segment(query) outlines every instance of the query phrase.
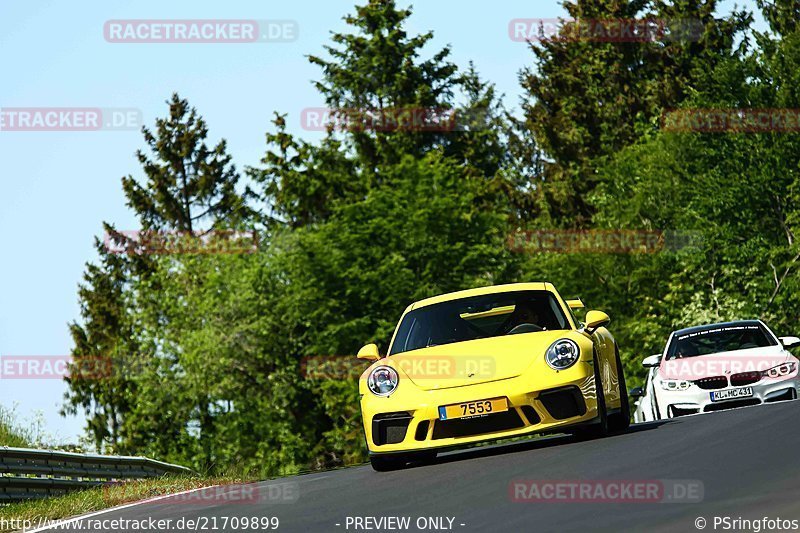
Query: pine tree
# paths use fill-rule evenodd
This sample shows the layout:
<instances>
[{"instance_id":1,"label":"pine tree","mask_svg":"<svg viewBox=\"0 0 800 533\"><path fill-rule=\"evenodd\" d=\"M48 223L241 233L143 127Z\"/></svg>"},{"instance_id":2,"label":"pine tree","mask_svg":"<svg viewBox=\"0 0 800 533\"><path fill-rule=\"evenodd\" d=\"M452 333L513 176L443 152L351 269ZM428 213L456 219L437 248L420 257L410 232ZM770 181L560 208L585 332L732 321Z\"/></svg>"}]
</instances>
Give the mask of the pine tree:
<instances>
[{"instance_id":1,"label":"pine tree","mask_svg":"<svg viewBox=\"0 0 800 533\"><path fill-rule=\"evenodd\" d=\"M82 322L70 325L74 343L73 358L75 369L100 361L110 361L111 374L82 379L81 371L68 379L69 391L64 411L74 413L81 407L89 416L89 428L98 446L107 443L124 448L135 444L139 437L136 425L129 420L134 396L145 368L142 364L171 364L167 371L180 375L180 353L160 354L158 342L169 323L171 302L161 300L162 291L170 276L157 275L160 269L168 269L187 260L181 256L162 258L146 248L127 248L134 239L105 223L107 242L97 241L100 265L88 264L83 283L79 288ZM209 131L204 121L188 103L175 94L169 102L169 117L157 120L154 132L143 127L143 135L151 154L141 150L136 153L147 178L142 184L129 175L121 180L128 204L134 211L145 231L195 233L221 228L235 228L250 221L250 213L243 195L237 191L239 176L222 140L211 150L205 143ZM200 440L204 446L205 464L209 464L214 427L211 400L202 388L185 391L179 402L193 404L200 429ZM174 426L182 422L163 416L159 430L166 434L182 430ZM149 319L145 323L132 321L132 308ZM107 248L109 244L122 247L123 253L114 253ZM149 345L136 345L140 336L149 339ZM149 377L156 379L160 374L154 373Z\"/></svg>"},{"instance_id":2,"label":"pine tree","mask_svg":"<svg viewBox=\"0 0 800 533\"><path fill-rule=\"evenodd\" d=\"M597 183L597 166L604 158L637 141L645 130L650 129L664 110L676 107L716 64L731 56L736 35L747 26L748 18L741 12L721 21L713 19L718 0L682 0L678 2L643 0L578 0L563 2L570 19L585 22L607 20L653 20L657 31L678 25L678 34L668 33L659 39L624 42L607 42L602 39L576 37L576 23L567 21L559 38L550 38L531 44L536 67L523 70L520 77L525 94L523 101L523 118L519 124L517 135L533 137L530 141L518 143L517 159L523 164L539 161L538 174L529 177L543 217L555 225L581 227L590 224L593 212L589 196Z\"/></svg>"},{"instance_id":3,"label":"pine tree","mask_svg":"<svg viewBox=\"0 0 800 533\"><path fill-rule=\"evenodd\" d=\"M443 151L444 155L453 158L455 162L463 165L467 174L476 177L494 178L500 170L508 166L509 162L508 152L506 148L508 124L506 118L506 113L493 84L482 79L471 62L468 70L459 76L458 86L463 102L459 102L454 111L453 120L454 131L450 134L448 142Z\"/></svg>"},{"instance_id":4,"label":"pine tree","mask_svg":"<svg viewBox=\"0 0 800 533\"><path fill-rule=\"evenodd\" d=\"M223 139L211 150L205 143L209 131L205 122L185 100L174 93L169 103L169 117L157 119L155 132L143 127L143 135L153 157L140 149L136 155L148 179L143 185L129 175L121 180L128 205L138 216L145 230L165 229L190 232L222 225L228 226L242 222L248 216L243 196L236 191L239 178Z\"/></svg>"},{"instance_id":5,"label":"pine tree","mask_svg":"<svg viewBox=\"0 0 800 533\"><path fill-rule=\"evenodd\" d=\"M144 138L151 155L141 150L136 153L147 179L143 186L131 176L122 179L122 184L129 206L133 209L145 230L186 232L190 234L224 228L236 228L251 221L251 213L245 202L248 190L240 194L237 190L239 178L223 139L212 149L206 145L208 130L205 120L184 100L174 93L169 103L169 117L156 120L155 131L143 128ZM213 443L215 431L213 399L203 383L202 370L186 371L185 364L199 354L185 354L179 345L174 353L158 355L169 366L165 371L175 375L185 375L184 389L178 402L191 405L192 416L199 429L198 442L201 448L200 468L210 468L213 463ZM161 323L169 324L172 303L160 300L159 284L169 283L170 277L156 276L153 269L138 269L133 272L143 290L137 292L137 305L160 317L149 325L158 329L151 334L157 339L162 335ZM174 425L186 422L177 419L170 428L171 421L166 420L165 433L181 433L182 428ZM187 276L197 287L185 286L183 291L202 290L204 279ZM209 358L214 354L201 354L200 363ZM185 405L177 407L176 411L187 409ZM157 268L172 268L167 264ZM179 256L172 261L180 262Z\"/></svg>"},{"instance_id":6,"label":"pine tree","mask_svg":"<svg viewBox=\"0 0 800 533\"><path fill-rule=\"evenodd\" d=\"M333 45L325 46L329 59L311 55L308 60L322 68L322 79L315 84L332 113L342 112L322 142L312 145L286 133L286 116L276 115L273 121L275 131L267 135L267 152L259 169L248 169L249 176L261 186L263 200L272 211L269 221L283 223L294 228L327 220L336 206L363 200L370 189L380 185L387 170L406 156L418 158L437 149L464 167L465 176L492 178L507 163L507 153L503 146L505 126L504 115L493 86L481 80L473 68L461 75L448 59L451 50L445 48L422 61L423 50L432 38L432 32L411 36L403 29L412 12L396 8L395 0L371 0L365 5L356 7L356 14L345 17L350 31L332 35ZM421 115L426 112L430 120L440 119L442 123L425 122ZM346 115L353 122L338 122ZM401 121L414 115L408 124Z\"/></svg>"},{"instance_id":7,"label":"pine tree","mask_svg":"<svg viewBox=\"0 0 800 533\"><path fill-rule=\"evenodd\" d=\"M121 427L130 408L136 389L135 381L131 380L131 372L140 361L129 318L126 302L128 271L125 258L110 251L105 242L95 238L95 248L100 258L99 265L88 263L78 290L82 323L72 322L69 326L74 345L71 354L72 358L69 375L66 379L68 387L61 413L75 415L80 408L87 417L87 430L93 439L98 452L109 446L115 451L121 451Z\"/></svg>"},{"instance_id":8,"label":"pine tree","mask_svg":"<svg viewBox=\"0 0 800 533\"><path fill-rule=\"evenodd\" d=\"M386 124L380 117L375 128L368 118L365 128L354 127L348 136L359 158L365 161L364 168L375 168L384 163L397 163L405 154L417 157L448 141L448 133L439 131L418 131L415 126L392 128L391 118L401 117L404 112L429 112L435 115L453 108L453 93L458 83L457 67L448 61L450 49L446 47L433 54L429 59L419 60L424 48L432 38L432 32L409 37L404 27L412 11L405 9L398 9L394 0L370 0L366 5L356 7L356 15L348 15L344 19L351 28L351 33L334 33L331 39L335 45L324 46L331 59L311 55L308 60L322 68L323 79L314 83L330 109L381 117L386 115L390 117Z\"/></svg>"},{"instance_id":9,"label":"pine tree","mask_svg":"<svg viewBox=\"0 0 800 533\"><path fill-rule=\"evenodd\" d=\"M295 228L326 220L337 203L341 201L347 202L364 195L364 188L352 160L343 153L342 142L328 135L318 146L306 142L286 132L286 116L275 113L272 123L276 131L266 134L268 149L261 161L262 168L248 168L247 173L253 181L261 185L263 205L270 211L262 216L266 226L285 224L290 227Z\"/></svg>"}]
</instances>

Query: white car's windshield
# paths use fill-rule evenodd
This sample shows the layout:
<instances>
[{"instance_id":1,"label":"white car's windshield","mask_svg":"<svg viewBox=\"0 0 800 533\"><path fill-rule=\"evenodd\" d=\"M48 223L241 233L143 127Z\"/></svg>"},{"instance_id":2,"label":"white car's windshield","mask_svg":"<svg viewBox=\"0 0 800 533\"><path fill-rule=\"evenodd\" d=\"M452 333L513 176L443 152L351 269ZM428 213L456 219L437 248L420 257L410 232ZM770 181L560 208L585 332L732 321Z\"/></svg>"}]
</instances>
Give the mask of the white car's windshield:
<instances>
[{"instance_id":1,"label":"white car's windshield","mask_svg":"<svg viewBox=\"0 0 800 533\"><path fill-rule=\"evenodd\" d=\"M570 329L569 322L553 294L547 291L517 291L477 296L444 302L423 307L412 311L404 316L389 354L394 354L431 346L505 335L550 330Z\"/></svg>"},{"instance_id":2,"label":"white car's windshield","mask_svg":"<svg viewBox=\"0 0 800 533\"><path fill-rule=\"evenodd\" d=\"M725 325L717 325L706 328L675 335L670 345L666 358L667 360L679 358L692 357L724 352L777 345L777 343L769 333L757 322Z\"/></svg>"}]
</instances>

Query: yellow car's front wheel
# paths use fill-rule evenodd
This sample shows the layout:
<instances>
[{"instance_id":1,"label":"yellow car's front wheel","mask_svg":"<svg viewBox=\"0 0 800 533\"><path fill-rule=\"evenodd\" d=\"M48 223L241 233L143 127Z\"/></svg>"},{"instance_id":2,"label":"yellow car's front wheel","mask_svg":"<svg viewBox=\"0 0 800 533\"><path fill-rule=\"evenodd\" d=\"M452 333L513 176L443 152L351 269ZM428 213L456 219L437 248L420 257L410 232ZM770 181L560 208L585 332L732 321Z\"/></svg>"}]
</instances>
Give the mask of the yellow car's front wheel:
<instances>
[{"instance_id":1,"label":"yellow car's front wheel","mask_svg":"<svg viewBox=\"0 0 800 533\"><path fill-rule=\"evenodd\" d=\"M608 417L604 391L599 371L599 363L595 352L593 359L594 377L597 406L597 421L591 425L576 428L575 435L581 438L600 438L608 435L609 429L609 417Z\"/></svg>"},{"instance_id":2,"label":"yellow car's front wheel","mask_svg":"<svg viewBox=\"0 0 800 533\"><path fill-rule=\"evenodd\" d=\"M609 428L613 431L625 431L630 425L630 408L628 398L627 387L621 361L619 354L619 350L615 348L615 359L617 367L618 384L620 400L620 408L618 412L609 415Z\"/></svg>"},{"instance_id":3,"label":"yellow car's front wheel","mask_svg":"<svg viewBox=\"0 0 800 533\"><path fill-rule=\"evenodd\" d=\"M597 420L593 425L576 428L574 435L584 438L599 438L607 436L610 431L622 431L628 428L630 424L630 415L626 385L618 350L615 349L615 362L617 369L619 393L620 397L620 407L618 411L608 413L602 380L599 371L599 366L596 352L593 358L594 376L597 401Z\"/></svg>"}]
</instances>

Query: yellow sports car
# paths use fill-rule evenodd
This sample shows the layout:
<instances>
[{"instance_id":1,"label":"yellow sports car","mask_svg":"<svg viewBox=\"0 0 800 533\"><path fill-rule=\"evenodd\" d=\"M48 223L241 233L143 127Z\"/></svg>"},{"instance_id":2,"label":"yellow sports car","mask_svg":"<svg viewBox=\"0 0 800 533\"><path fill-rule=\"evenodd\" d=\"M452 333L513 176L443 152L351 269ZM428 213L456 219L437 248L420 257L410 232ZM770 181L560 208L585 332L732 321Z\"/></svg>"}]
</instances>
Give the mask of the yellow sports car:
<instances>
[{"instance_id":1,"label":"yellow sports car","mask_svg":"<svg viewBox=\"0 0 800 533\"><path fill-rule=\"evenodd\" d=\"M357 358L374 361L359 379L362 417L372 467L380 471L402 467L410 461L430 458L443 448L534 433L579 433L589 436L604 436L611 430L622 430L629 426L629 409L625 382L616 341L605 327L610 321L608 315L599 311L588 311L584 324L578 323L571 309L583 308L581 300L564 301L551 283L520 283L467 290L429 298L410 305L402 315L385 357L381 356L375 343L362 347Z\"/></svg>"}]
</instances>

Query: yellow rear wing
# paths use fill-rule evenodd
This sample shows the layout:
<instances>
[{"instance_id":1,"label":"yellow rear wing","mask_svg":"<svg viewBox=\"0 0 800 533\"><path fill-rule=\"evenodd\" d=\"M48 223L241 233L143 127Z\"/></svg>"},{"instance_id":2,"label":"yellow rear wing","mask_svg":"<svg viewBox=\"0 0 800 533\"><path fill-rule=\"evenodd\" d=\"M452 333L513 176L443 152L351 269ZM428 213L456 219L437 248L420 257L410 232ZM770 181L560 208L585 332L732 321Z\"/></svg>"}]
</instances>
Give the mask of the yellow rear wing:
<instances>
[{"instance_id":1,"label":"yellow rear wing","mask_svg":"<svg viewBox=\"0 0 800 533\"><path fill-rule=\"evenodd\" d=\"M585 305L580 298L576 298L574 299L566 300L566 302L569 308L574 310L577 309L581 309L585 308Z\"/></svg>"},{"instance_id":2,"label":"yellow rear wing","mask_svg":"<svg viewBox=\"0 0 800 533\"><path fill-rule=\"evenodd\" d=\"M489 317L512 313L515 309L515 305L504 306L498 307L485 311L470 313L461 313L459 317L466 320Z\"/></svg>"}]
</instances>

